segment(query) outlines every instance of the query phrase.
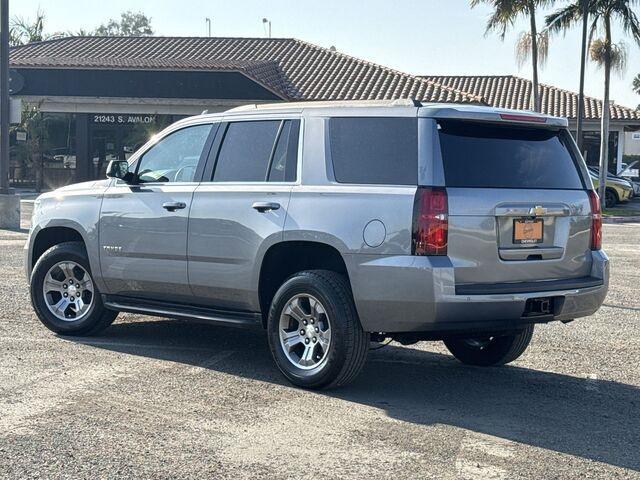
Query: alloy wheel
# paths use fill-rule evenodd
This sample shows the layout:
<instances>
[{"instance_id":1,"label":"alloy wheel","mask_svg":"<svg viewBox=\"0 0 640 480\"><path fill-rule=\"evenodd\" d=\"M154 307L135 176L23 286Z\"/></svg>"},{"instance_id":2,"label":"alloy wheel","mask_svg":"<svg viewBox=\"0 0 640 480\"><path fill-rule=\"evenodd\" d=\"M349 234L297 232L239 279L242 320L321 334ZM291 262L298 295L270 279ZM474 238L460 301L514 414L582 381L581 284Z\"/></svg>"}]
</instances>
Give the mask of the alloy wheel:
<instances>
[{"instance_id":1,"label":"alloy wheel","mask_svg":"<svg viewBox=\"0 0 640 480\"><path fill-rule=\"evenodd\" d=\"M314 369L326 359L331 342L331 330L330 321L325 308L317 298L308 294L299 294L292 297L283 308L279 322L279 336L281 347L286 357L295 367L306 370Z\"/></svg>"},{"instance_id":2,"label":"alloy wheel","mask_svg":"<svg viewBox=\"0 0 640 480\"><path fill-rule=\"evenodd\" d=\"M78 263L71 261L63 261L56 264L50 268L45 276L43 284L43 294L48 310L58 319L64 321L77 321L87 315L93 303L94 297L94 285L89 273Z\"/></svg>"}]
</instances>

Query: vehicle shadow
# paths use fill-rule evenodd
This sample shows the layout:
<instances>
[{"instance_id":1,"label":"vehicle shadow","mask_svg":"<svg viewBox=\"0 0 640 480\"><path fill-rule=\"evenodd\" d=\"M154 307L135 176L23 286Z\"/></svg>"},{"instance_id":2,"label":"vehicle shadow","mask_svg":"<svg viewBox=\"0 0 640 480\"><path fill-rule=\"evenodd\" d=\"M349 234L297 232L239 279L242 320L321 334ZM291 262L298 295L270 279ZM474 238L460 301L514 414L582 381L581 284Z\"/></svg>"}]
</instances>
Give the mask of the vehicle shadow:
<instances>
[{"instance_id":1,"label":"vehicle shadow","mask_svg":"<svg viewBox=\"0 0 640 480\"><path fill-rule=\"evenodd\" d=\"M383 409L392 418L419 425L448 424L477 432L617 466L640 472L640 388L618 382L582 378L519 367L483 368L463 366L449 356L405 347L389 346L378 351L372 351L363 372L351 386L317 393ZM70 340L114 351L203 367L230 374L289 386L272 363L264 332L162 320L115 324L99 338L76 338ZM223 361L207 366L206 357L224 350L235 352Z\"/></svg>"}]
</instances>

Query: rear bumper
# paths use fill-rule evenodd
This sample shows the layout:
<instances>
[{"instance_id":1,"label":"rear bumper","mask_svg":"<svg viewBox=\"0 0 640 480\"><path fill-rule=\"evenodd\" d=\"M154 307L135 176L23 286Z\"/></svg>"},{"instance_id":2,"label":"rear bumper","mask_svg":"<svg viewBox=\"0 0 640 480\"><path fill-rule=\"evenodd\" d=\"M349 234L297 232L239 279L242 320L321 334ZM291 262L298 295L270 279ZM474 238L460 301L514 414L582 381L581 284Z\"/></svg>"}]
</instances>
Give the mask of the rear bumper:
<instances>
[{"instance_id":1,"label":"rear bumper","mask_svg":"<svg viewBox=\"0 0 640 480\"><path fill-rule=\"evenodd\" d=\"M609 259L603 251L592 252L592 269L588 278L546 282L531 282L524 284L509 284L513 291L495 290L494 294L486 291L478 294L456 288L453 266L447 257L424 257L404 256L382 257L363 255L351 255L346 258L356 306L364 329L371 332L417 332L458 331L503 328L529 323L544 322L553 320L566 321L590 315L596 312L606 297L609 279ZM553 314L542 317L524 317L525 305L529 298L552 297L557 299Z\"/></svg>"},{"instance_id":2,"label":"rear bumper","mask_svg":"<svg viewBox=\"0 0 640 480\"><path fill-rule=\"evenodd\" d=\"M619 191L620 197L620 201L624 202L629 200L633 191L634 190L629 189L625 189L620 192Z\"/></svg>"}]
</instances>

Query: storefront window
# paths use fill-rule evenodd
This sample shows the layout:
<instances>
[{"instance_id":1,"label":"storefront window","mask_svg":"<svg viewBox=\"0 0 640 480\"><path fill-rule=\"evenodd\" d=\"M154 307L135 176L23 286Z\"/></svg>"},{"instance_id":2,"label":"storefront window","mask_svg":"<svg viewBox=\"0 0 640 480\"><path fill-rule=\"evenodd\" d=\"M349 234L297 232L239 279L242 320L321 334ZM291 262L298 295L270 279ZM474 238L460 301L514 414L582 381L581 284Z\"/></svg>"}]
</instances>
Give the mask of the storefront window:
<instances>
[{"instance_id":1,"label":"storefront window","mask_svg":"<svg viewBox=\"0 0 640 480\"><path fill-rule=\"evenodd\" d=\"M32 188L39 190L49 190L74 182L77 161L76 152L76 119L74 114L39 112L35 107L26 107L23 113L21 124L12 128L10 135L10 181L14 186Z\"/></svg>"},{"instance_id":2,"label":"storefront window","mask_svg":"<svg viewBox=\"0 0 640 480\"><path fill-rule=\"evenodd\" d=\"M178 119L178 116L145 114L91 114L89 120L90 131L89 156L91 177L97 179L104 178L106 169L109 161L117 159L126 160L155 134Z\"/></svg>"},{"instance_id":3,"label":"storefront window","mask_svg":"<svg viewBox=\"0 0 640 480\"><path fill-rule=\"evenodd\" d=\"M155 134L182 117L177 115L133 114L117 114L105 113L83 114L40 112L35 104L25 107L21 124L10 128L10 181L12 186L43 191L50 190L76 182L105 178L105 172L109 161L117 159L126 160ZM78 145L85 145L78 152Z\"/></svg>"},{"instance_id":4,"label":"storefront window","mask_svg":"<svg viewBox=\"0 0 640 480\"><path fill-rule=\"evenodd\" d=\"M599 166L601 133L598 131L585 131L583 134L582 153L587 165L597 167ZM617 173L618 134L620 132L614 131L609 131L609 138L608 161L608 170L613 174Z\"/></svg>"}]
</instances>

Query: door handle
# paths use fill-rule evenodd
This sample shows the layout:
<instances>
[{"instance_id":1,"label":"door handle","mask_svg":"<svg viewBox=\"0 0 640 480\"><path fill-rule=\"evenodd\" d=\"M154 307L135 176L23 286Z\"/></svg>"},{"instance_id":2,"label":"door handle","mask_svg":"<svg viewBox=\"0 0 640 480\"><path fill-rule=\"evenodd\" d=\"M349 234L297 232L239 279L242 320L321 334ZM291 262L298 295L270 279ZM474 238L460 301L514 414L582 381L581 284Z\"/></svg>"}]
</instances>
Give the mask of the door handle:
<instances>
[{"instance_id":1,"label":"door handle","mask_svg":"<svg viewBox=\"0 0 640 480\"><path fill-rule=\"evenodd\" d=\"M186 203L182 202L166 202L162 204L163 208L170 212L174 212L174 211L186 208Z\"/></svg>"},{"instance_id":2,"label":"door handle","mask_svg":"<svg viewBox=\"0 0 640 480\"><path fill-rule=\"evenodd\" d=\"M251 207L261 213L264 213L271 210L277 210L281 207L279 203L271 202L255 202Z\"/></svg>"}]
</instances>

